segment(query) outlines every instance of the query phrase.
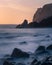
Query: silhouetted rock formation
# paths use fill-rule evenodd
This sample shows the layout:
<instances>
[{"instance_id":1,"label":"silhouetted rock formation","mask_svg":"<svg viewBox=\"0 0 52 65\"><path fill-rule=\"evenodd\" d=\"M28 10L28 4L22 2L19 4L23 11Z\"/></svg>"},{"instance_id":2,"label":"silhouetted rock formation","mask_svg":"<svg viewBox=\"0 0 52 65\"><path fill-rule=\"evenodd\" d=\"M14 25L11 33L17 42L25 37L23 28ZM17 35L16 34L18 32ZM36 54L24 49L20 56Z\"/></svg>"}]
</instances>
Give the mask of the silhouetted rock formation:
<instances>
[{"instance_id":1,"label":"silhouetted rock formation","mask_svg":"<svg viewBox=\"0 0 52 65\"><path fill-rule=\"evenodd\" d=\"M21 25L17 25L16 28L26 28L28 24L28 20L25 19L23 23Z\"/></svg>"},{"instance_id":2,"label":"silhouetted rock formation","mask_svg":"<svg viewBox=\"0 0 52 65\"><path fill-rule=\"evenodd\" d=\"M12 53L11 56L12 57L16 57L20 58L23 57L21 58L27 57L25 58L29 57L29 54L20 50L20 49L15 48Z\"/></svg>"},{"instance_id":3,"label":"silhouetted rock formation","mask_svg":"<svg viewBox=\"0 0 52 65\"><path fill-rule=\"evenodd\" d=\"M49 17L41 21L40 24L41 27L52 27L52 16L50 17Z\"/></svg>"},{"instance_id":4,"label":"silhouetted rock formation","mask_svg":"<svg viewBox=\"0 0 52 65\"><path fill-rule=\"evenodd\" d=\"M42 7L44 8L39 8L36 13L35 13L33 17L33 21L32 22L28 24L28 21L27 20L23 20L25 21L21 24L16 26L16 28L37 28L44 27L42 28L47 27L52 27L52 4L47 4Z\"/></svg>"},{"instance_id":5,"label":"silhouetted rock formation","mask_svg":"<svg viewBox=\"0 0 52 65\"><path fill-rule=\"evenodd\" d=\"M43 8L38 8L36 12L33 17L33 22L37 21L38 22L42 21L42 20L51 16L52 16L52 2L51 4L47 4L42 7Z\"/></svg>"},{"instance_id":6,"label":"silhouetted rock formation","mask_svg":"<svg viewBox=\"0 0 52 65\"><path fill-rule=\"evenodd\" d=\"M42 27L43 28L48 27L52 27L52 16L50 17L49 17L43 20L38 23L39 22L32 22L28 24L25 25L27 26L23 25L19 25L15 28L41 28Z\"/></svg>"}]
</instances>

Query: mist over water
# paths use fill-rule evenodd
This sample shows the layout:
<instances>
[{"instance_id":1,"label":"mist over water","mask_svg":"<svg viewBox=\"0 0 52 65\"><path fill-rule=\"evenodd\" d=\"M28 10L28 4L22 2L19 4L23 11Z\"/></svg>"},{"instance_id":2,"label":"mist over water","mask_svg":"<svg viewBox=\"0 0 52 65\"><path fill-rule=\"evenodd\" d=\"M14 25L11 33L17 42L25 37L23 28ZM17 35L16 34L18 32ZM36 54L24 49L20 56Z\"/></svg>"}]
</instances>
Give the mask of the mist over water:
<instances>
[{"instance_id":1,"label":"mist over water","mask_svg":"<svg viewBox=\"0 0 52 65\"><path fill-rule=\"evenodd\" d=\"M18 48L26 52L33 52L31 53L35 52L35 51L39 45L42 45L46 47L51 44L52 44L52 28L42 28L28 29L1 29L0 27L0 58L1 58L6 55L9 54L11 54L14 48Z\"/></svg>"}]
</instances>

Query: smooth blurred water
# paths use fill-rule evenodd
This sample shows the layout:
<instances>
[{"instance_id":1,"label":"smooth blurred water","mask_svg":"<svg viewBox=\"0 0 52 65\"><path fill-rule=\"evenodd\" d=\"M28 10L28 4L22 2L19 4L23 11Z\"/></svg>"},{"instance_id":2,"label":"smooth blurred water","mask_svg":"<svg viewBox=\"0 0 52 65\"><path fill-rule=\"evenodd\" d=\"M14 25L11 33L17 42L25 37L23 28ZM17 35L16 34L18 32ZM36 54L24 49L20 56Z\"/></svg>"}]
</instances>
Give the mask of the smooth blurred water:
<instances>
[{"instance_id":1,"label":"smooth blurred water","mask_svg":"<svg viewBox=\"0 0 52 65\"><path fill-rule=\"evenodd\" d=\"M11 54L14 48L18 48L26 52L34 52L37 48L39 45L43 45L47 46L51 44L52 44L52 28L36 28L34 29L0 29L0 58L4 56L4 55Z\"/></svg>"}]
</instances>

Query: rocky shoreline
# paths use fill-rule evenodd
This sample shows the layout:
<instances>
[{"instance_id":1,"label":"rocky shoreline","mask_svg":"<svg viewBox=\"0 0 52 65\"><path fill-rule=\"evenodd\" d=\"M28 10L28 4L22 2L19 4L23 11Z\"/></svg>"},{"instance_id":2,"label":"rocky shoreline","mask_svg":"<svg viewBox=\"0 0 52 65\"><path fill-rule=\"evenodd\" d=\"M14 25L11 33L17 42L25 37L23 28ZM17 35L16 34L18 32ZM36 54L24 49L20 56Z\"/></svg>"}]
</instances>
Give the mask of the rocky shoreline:
<instances>
[{"instance_id":1,"label":"rocky shoreline","mask_svg":"<svg viewBox=\"0 0 52 65\"><path fill-rule=\"evenodd\" d=\"M16 28L52 28L52 3L48 4L45 4L42 8L38 8L36 12L35 13L32 18L33 20L29 23L28 24L28 20L25 19L22 24L17 25Z\"/></svg>"},{"instance_id":2,"label":"rocky shoreline","mask_svg":"<svg viewBox=\"0 0 52 65\"><path fill-rule=\"evenodd\" d=\"M3 65L52 65L52 45L50 45L46 48L45 46L39 46L34 53L28 53L21 50L17 48L15 48L10 56L7 57L9 58L7 58L3 61Z\"/></svg>"}]
</instances>

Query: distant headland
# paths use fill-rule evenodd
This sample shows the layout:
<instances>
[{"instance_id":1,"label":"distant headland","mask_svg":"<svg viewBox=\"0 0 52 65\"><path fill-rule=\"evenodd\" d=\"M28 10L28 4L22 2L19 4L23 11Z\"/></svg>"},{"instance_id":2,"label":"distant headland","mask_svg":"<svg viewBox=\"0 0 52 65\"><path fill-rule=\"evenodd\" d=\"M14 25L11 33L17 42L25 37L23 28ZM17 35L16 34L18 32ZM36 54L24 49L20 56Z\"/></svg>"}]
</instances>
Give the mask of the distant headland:
<instances>
[{"instance_id":1,"label":"distant headland","mask_svg":"<svg viewBox=\"0 0 52 65\"><path fill-rule=\"evenodd\" d=\"M47 4L42 7L43 8L38 8L35 14L34 14L32 22L28 24L28 20L25 19L22 24L17 25L16 28L41 28L42 27L43 28L48 27L52 27L52 3L48 4Z\"/></svg>"}]
</instances>

